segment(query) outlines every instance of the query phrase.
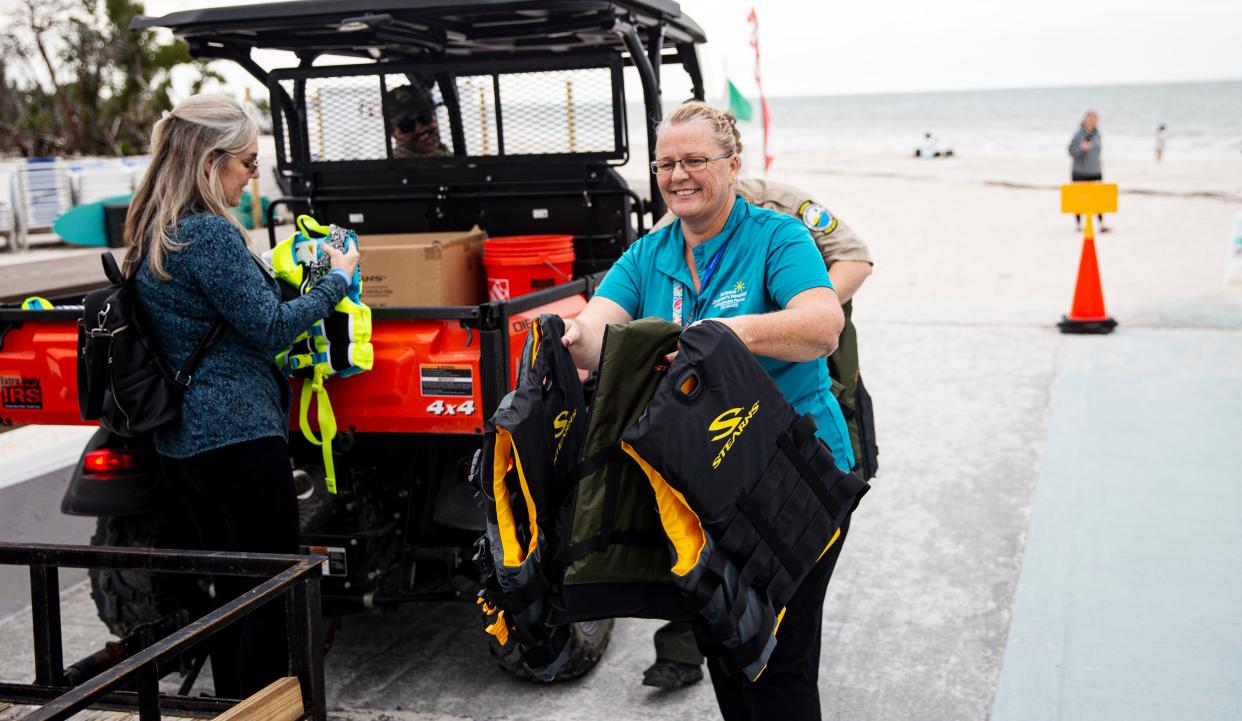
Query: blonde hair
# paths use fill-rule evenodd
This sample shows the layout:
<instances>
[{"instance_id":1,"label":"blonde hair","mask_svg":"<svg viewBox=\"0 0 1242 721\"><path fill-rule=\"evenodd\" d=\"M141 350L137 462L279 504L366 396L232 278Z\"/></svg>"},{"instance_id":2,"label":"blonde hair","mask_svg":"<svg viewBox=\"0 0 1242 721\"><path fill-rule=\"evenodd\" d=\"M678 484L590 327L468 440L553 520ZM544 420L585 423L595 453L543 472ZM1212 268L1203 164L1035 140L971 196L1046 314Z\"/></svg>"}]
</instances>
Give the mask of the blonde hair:
<instances>
[{"instance_id":1,"label":"blonde hair","mask_svg":"<svg viewBox=\"0 0 1242 721\"><path fill-rule=\"evenodd\" d=\"M694 122L700 122L706 124L712 132L714 140L723 152L741 156L742 144L736 120L734 116L701 101L691 100L681 105L675 109L658 124L656 131L657 139L668 127Z\"/></svg>"},{"instance_id":2,"label":"blonde hair","mask_svg":"<svg viewBox=\"0 0 1242 721\"><path fill-rule=\"evenodd\" d=\"M153 127L151 147L151 162L131 201L125 224L124 237L126 248L125 273L135 273L145 245L154 277L166 281L171 277L164 268L166 253L175 251L182 245L176 236L176 224L186 214L192 212L212 213L225 218L245 235L245 229L232 213L220 179L221 168L228 158L245 150L258 136L258 128L254 119L240 103L224 95L200 94L185 99Z\"/></svg>"}]
</instances>

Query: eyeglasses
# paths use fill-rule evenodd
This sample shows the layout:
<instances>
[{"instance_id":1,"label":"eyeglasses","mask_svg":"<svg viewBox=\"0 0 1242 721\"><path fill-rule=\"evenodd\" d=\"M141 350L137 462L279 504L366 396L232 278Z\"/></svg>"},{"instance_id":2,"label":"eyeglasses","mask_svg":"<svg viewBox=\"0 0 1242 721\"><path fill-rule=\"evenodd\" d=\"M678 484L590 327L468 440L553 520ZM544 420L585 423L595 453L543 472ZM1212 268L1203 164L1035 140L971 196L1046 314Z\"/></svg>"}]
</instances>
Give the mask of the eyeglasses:
<instances>
[{"instance_id":1,"label":"eyeglasses","mask_svg":"<svg viewBox=\"0 0 1242 721\"><path fill-rule=\"evenodd\" d=\"M257 154L252 160L248 161L243 160L238 156L227 152L221 151L222 155L239 160L247 170L251 173L258 171L260 166L259 160Z\"/></svg>"},{"instance_id":2,"label":"eyeglasses","mask_svg":"<svg viewBox=\"0 0 1242 721\"><path fill-rule=\"evenodd\" d=\"M394 123L394 128L403 133L411 133L420 125L426 126L436 122L436 117L427 111L416 115L405 117Z\"/></svg>"},{"instance_id":3,"label":"eyeglasses","mask_svg":"<svg viewBox=\"0 0 1242 721\"><path fill-rule=\"evenodd\" d=\"M664 159L650 163L651 173L656 174L664 174L671 173L679 163L686 172L695 172L703 170L710 161L728 158L732 157L732 152L712 157L693 156L678 160Z\"/></svg>"}]
</instances>

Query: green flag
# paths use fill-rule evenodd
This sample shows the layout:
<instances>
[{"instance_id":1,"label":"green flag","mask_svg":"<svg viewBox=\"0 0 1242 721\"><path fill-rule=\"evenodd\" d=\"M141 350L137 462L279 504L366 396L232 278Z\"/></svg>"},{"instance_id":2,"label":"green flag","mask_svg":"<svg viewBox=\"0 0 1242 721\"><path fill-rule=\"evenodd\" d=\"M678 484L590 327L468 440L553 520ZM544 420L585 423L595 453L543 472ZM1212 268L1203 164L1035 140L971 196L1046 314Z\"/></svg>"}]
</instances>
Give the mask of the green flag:
<instances>
[{"instance_id":1,"label":"green flag","mask_svg":"<svg viewBox=\"0 0 1242 721\"><path fill-rule=\"evenodd\" d=\"M731 81L727 81L727 86L729 99L728 108L729 112L738 120L743 122L752 120L752 111L751 104Z\"/></svg>"}]
</instances>

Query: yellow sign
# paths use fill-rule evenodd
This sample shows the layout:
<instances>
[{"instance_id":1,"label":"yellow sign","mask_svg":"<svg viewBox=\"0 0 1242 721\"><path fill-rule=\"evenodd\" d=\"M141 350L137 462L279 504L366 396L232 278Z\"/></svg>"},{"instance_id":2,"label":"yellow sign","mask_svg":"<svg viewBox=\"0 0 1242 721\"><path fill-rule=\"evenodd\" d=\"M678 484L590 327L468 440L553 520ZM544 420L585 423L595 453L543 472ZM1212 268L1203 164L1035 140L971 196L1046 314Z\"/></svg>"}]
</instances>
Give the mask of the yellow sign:
<instances>
[{"instance_id":1,"label":"yellow sign","mask_svg":"<svg viewBox=\"0 0 1242 721\"><path fill-rule=\"evenodd\" d=\"M1118 185L1094 182L1078 182L1061 186L1061 212L1076 214L1090 214L1113 213L1117 212L1118 194Z\"/></svg>"}]
</instances>

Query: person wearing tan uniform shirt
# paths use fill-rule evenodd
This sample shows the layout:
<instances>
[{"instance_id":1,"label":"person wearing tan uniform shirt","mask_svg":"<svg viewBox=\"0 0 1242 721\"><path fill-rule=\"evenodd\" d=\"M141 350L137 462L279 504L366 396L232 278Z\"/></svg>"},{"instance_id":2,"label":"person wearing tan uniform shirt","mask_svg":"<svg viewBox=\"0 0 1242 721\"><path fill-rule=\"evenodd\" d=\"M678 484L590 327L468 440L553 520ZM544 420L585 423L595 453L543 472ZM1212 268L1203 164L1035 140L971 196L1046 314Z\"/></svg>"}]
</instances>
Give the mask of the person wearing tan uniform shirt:
<instances>
[{"instance_id":1,"label":"person wearing tan uniform shirt","mask_svg":"<svg viewBox=\"0 0 1242 721\"><path fill-rule=\"evenodd\" d=\"M450 155L448 148L441 142L438 123L437 110L441 104L435 101L428 89L416 82L389 90L387 104L393 141L393 158L411 158Z\"/></svg>"}]
</instances>

